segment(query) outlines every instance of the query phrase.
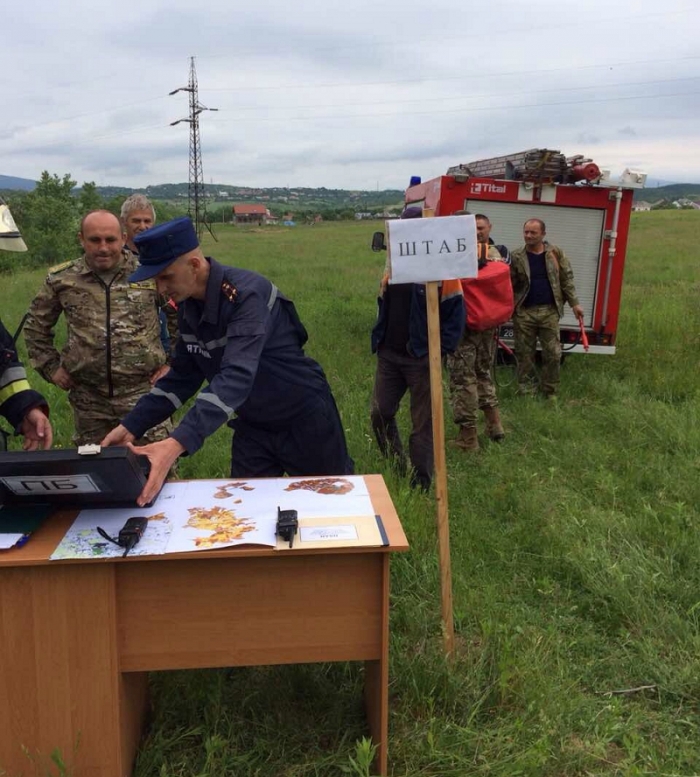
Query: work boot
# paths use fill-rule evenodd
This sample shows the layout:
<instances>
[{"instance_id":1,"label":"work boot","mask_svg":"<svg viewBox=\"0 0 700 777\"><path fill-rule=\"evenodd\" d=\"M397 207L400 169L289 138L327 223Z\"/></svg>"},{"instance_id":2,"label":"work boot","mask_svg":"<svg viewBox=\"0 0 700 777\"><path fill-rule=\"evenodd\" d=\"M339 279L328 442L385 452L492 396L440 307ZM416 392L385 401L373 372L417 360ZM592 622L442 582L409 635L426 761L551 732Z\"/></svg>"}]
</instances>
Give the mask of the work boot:
<instances>
[{"instance_id":1,"label":"work boot","mask_svg":"<svg viewBox=\"0 0 700 777\"><path fill-rule=\"evenodd\" d=\"M516 395L520 396L535 397L535 390L533 386L529 383L518 384Z\"/></svg>"},{"instance_id":2,"label":"work boot","mask_svg":"<svg viewBox=\"0 0 700 777\"><path fill-rule=\"evenodd\" d=\"M420 473L413 470L410 480L411 489L419 489L426 494L430 490L431 480L431 476L424 473Z\"/></svg>"},{"instance_id":3,"label":"work boot","mask_svg":"<svg viewBox=\"0 0 700 777\"><path fill-rule=\"evenodd\" d=\"M459 432L457 437L454 441L454 445L464 451L474 451L479 450L479 445L476 426L460 426Z\"/></svg>"},{"instance_id":4,"label":"work boot","mask_svg":"<svg viewBox=\"0 0 700 777\"><path fill-rule=\"evenodd\" d=\"M486 422L486 431L489 438L495 442L501 442L505 437L505 433L501 423L499 411L497 407L488 407L483 409Z\"/></svg>"}]
</instances>

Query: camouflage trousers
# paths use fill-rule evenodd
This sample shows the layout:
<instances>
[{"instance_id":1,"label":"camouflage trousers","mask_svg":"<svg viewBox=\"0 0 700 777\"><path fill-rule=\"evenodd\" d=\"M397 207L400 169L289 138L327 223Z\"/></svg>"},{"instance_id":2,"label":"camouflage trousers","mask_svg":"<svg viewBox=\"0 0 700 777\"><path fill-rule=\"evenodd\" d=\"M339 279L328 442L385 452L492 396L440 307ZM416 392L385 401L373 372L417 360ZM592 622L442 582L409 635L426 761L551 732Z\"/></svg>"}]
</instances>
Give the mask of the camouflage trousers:
<instances>
[{"instance_id":1,"label":"camouflage trousers","mask_svg":"<svg viewBox=\"0 0 700 777\"><path fill-rule=\"evenodd\" d=\"M106 397L84 386L75 387L69 391L69 402L73 411L75 431L73 439L76 446L93 443L97 444L132 410L139 398L150 391L150 384L146 384L124 390L112 398ZM168 437L173 428L173 422L169 419L150 429L136 444L141 445L162 440Z\"/></svg>"},{"instance_id":2,"label":"camouflage trousers","mask_svg":"<svg viewBox=\"0 0 700 777\"><path fill-rule=\"evenodd\" d=\"M494 356L495 338L495 329L480 331L465 328L462 338L455 352L446 358L449 371L453 417L456 424L468 427L476 426L478 410L499 406L492 378L491 369Z\"/></svg>"},{"instance_id":3,"label":"camouflage trousers","mask_svg":"<svg viewBox=\"0 0 700 777\"><path fill-rule=\"evenodd\" d=\"M559 318L557 308L553 305L540 305L518 309L513 317L515 352L518 362L518 384L520 393L533 393L536 388L535 361L537 341L539 339L542 353L541 390L547 396L554 395L559 387L559 380L561 352Z\"/></svg>"}]
</instances>

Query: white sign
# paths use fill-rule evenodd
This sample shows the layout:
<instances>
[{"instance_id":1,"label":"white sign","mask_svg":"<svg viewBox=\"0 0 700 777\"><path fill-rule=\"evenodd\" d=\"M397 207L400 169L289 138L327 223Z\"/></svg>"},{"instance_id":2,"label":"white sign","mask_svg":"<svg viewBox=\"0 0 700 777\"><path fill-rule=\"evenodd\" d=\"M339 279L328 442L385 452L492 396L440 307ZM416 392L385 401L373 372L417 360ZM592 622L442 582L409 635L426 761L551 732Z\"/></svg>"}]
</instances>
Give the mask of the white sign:
<instances>
[{"instance_id":1,"label":"white sign","mask_svg":"<svg viewBox=\"0 0 700 777\"><path fill-rule=\"evenodd\" d=\"M335 526L300 527L300 538L302 542L334 541L341 540L357 540L358 538L356 527L352 525L338 525Z\"/></svg>"},{"instance_id":2,"label":"white sign","mask_svg":"<svg viewBox=\"0 0 700 777\"><path fill-rule=\"evenodd\" d=\"M15 476L0 478L0 480L9 490L18 495L69 494L99 493L100 489L88 474L56 476L49 475L45 476Z\"/></svg>"},{"instance_id":3,"label":"white sign","mask_svg":"<svg viewBox=\"0 0 700 777\"><path fill-rule=\"evenodd\" d=\"M478 270L477 243L475 217L471 215L432 218L395 220L386 223L391 274L391 283L419 283L471 277L476 277Z\"/></svg>"}]
</instances>

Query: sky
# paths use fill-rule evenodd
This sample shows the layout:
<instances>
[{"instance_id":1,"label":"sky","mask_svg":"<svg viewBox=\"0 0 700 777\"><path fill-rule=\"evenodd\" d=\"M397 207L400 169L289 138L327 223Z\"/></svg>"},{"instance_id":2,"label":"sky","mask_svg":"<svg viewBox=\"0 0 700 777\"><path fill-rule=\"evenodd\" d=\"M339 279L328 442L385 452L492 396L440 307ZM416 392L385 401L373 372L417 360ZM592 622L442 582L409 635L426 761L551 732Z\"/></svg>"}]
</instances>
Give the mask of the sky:
<instances>
[{"instance_id":1,"label":"sky","mask_svg":"<svg viewBox=\"0 0 700 777\"><path fill-rule=\"evenodd\" d=\"M0 73L0 174L36 179L43 170L98 184L137 187L189 180L189 123L170 124L189 115L188 92L168 93L187 84L193 56L202 110L199 119L204 183L257 187L319 187L368 190L405 188L412 174L431 179L456 164L540 147L589 157L616 176L628 167L665 182L700 182L700 7L696 0L529 0L399 2L395 0L324 0L295 4L274 0L252 2L161 0L117 3L106 0L24 0L3 15L3 64Z\"/></svg>"}]
</instances>

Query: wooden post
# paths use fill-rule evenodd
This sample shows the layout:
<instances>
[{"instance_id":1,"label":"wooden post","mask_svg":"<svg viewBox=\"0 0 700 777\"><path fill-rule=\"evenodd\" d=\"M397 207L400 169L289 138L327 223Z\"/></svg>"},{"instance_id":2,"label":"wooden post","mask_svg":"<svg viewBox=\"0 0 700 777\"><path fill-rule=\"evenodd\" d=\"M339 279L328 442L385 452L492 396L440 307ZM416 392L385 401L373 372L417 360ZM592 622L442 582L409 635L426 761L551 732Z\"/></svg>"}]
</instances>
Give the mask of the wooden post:
<instances>
[{"instance_id":1,"label":"wooden post","mask_svg":"<svg viewBox=\"0 0 700 777\"><path fill-rule=\"evenodd\" d=\"M445 453L440 318L439 279L452 279L475 276L477 271L475 216L448 217L442 224L433 225L416 222L395 222L396 227L392 230L392 222L386 221L389 247L389 258L392 280L396 283L425 283L426 288L434 467L434 479L436 494L436 515L441 593L441 607L444 651L448 659L454 654L454 630L449 530L446 461ZM434 246L442 246L447 238L452 241L456 252L441 257L442 250ZM435 217L435 209L424 205L421 216L425 219ZM391 256L394 250L398 256Z\"/></svg>"},{"instance_id":2,"label":"wooden post","mask_svg":"<svg viewBox=\"0 0 700 777\"><path fill-rule=\"evenodd\" d=\"M448 499L445 450L441 350L439 307L439 282L426 282L431 397L434 464L434 475L437 509L437 523L443 631L444 652L449 658L454 652L454 631L448 509Z\"/></svg>"}]
</instances>

